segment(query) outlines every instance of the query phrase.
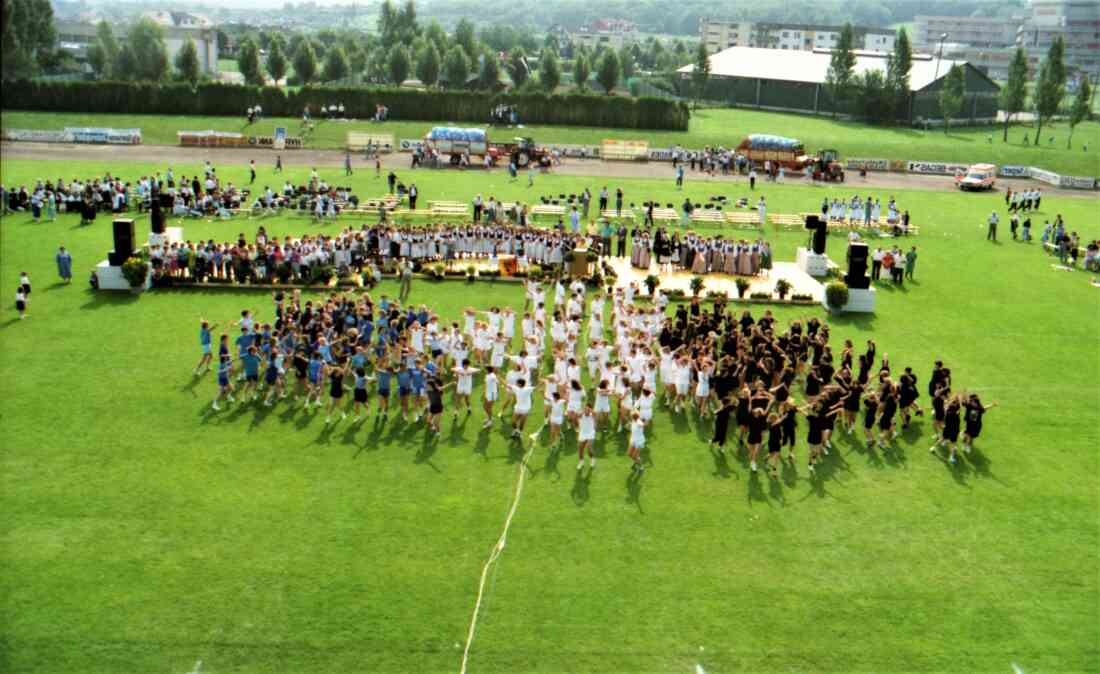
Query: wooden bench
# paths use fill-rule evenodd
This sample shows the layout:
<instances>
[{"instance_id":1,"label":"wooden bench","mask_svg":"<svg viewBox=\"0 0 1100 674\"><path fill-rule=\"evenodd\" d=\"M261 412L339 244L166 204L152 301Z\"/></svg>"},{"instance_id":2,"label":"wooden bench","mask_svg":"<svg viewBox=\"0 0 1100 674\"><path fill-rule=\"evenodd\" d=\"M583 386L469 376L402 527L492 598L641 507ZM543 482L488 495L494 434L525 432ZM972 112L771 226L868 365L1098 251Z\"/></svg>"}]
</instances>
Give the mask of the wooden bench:
<instances>
[{"instance_id":1,"label":"wooden bench","mask_svg":"<svg viewBox=\"0 0 1100 674\"><path fill-rule=\"evenodd\" d=\"M366 132L356 132L352 131L347 133L347 139L346 143L348 151L355 152L364 151L369 147L379 153L390 153L394 152L394 138L393 134L374 134Z\"/></svg>"},{"instance_id":2,"label":"wooden bench","mask_svg":"<svg viewBox=\"0 0 1100 674\"><path fill-rule=\"evenodd\" d=\"M532 217L563 217L566 211L565 207L560 205L544 204L532 206L529 212Z\"/></svg>"},{"instance_id":3,"label":"wooden bench","mask_svg":"<svg viewBox=\"0 0 1100 674\"><path fill-rule=\"evenodd\" d=\"M614 219L635 220L635 215L632 209L625 208L619 213L613 208L608 208L600 212L600 217L611 220Z\"/></svg>"},{"instance_id":4,"label":"wooden bench","mask_svg":"<svg viewBox=\"0 0 1100 674\"><path fill-rule=\"evenodd\" d=\"M726 222L723 212L710 209L697 209L692 212L691 219L693 223L702 223L722 225Z\"/></svg>"},{"instance_id":5,"label":"wooden bench","mask_svg":"<svg viewBox=\"0 0 1100 674\"><path fill-rule=\"evenodd\" d=\"M755 212L726 212L725 218L728 223L737 227L750 228L758 228L759 224L759 215Z\"/></svg>"},{"instance_id":6,"label":"wooden bench","mask_svg":"<svg viewBox=\"0 0 1100 674\"><path fill-rule=\"evenodd\" d=\"M661 208L655 207L653 211L653 219L656 221L662 221L666 222L671 221L677 221L679 218L679 214L676 209L670 208Z\"/></svg>"}]
</instances>

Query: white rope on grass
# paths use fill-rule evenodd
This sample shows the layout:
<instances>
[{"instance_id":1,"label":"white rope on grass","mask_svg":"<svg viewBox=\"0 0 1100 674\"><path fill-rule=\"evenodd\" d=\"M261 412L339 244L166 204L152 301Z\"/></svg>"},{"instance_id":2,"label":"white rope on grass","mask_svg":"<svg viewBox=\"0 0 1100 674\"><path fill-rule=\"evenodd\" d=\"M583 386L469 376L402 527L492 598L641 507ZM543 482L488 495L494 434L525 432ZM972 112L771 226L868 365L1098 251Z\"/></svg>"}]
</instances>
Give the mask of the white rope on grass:
<instances>
[{"instance_id":1,"label":"white rope on grass","mask_svg":"<svg viewBox=\"0 0 1100 674\"><path fill-rule=\"evenodd\" d=\"M502 532L482 570L479 583L478 591L461 663L460 674L466 674L469 654L474 638L488 573L491 566L501 554L505 546L508 532L514 515L517 511L526 477L527 463L534 449L534 437L519 465L518 473L513 502L506 518Z\"/></svg>"}]
</instances>

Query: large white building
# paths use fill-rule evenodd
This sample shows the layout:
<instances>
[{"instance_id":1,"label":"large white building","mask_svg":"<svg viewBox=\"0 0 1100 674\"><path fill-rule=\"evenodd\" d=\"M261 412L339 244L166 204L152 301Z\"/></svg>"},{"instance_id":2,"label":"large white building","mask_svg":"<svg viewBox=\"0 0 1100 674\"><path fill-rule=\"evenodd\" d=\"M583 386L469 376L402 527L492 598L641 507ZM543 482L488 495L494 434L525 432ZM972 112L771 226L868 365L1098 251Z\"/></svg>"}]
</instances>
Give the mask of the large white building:
<instances>
[{"instance_id":1,"label":"large white building","mask_svg":"<svg viewBox=\"0 0 1100 674\"><path fill-rule=\"evenodd\" d=\"M1100 76L1100 0L1031 0L1030 13L1018 30L1016 44L1026 49L1031 66L1036 69L1055 38L1059 36L1065 41L1065 65L1071 69L1079 69L1094 77Z\"/></svg>"},{"instance_id":2,"label":"large white building","mask_svg":"<svg viewBox=\"0 0 1100 674\"><path fill-rule=\"evenodd\" d=\"M143 17L151 19L159 25L164 32L165 43L170 64L189 37L196 45L201 71L215 75L218 71L218 48L216 31L212 22L203 15L173 11L152 11L144 13Z\"/></svg>"},{"instance_id":3,"label":"large white building","mask_svg":"<svg viewBox=\"0 0 1100 674\"><path fill-rule=\"evenodd\" d=\"M170 66L189 36L195 42L201 71L216 76L218 72L218 44L215 26L206 17L191 13L158 11L144 13L142 18L149 18L160 26L164 34L165 44ZM55 24L59 47L83 63L87 59L87 48L96 42L99 17L88 15L72 20L58 19ZM125 41L129 25L113 25L115 37L121 42Z\"/></svg>"},{"instance_id":4,"label":"large white building","mask_svg":"<svg viewBox=\"0 0 1100 674\"><path fill-rule=\"evenodd\" d=\"M724 21L704 18L700 22L700 40L705 43L709 52L713 53L732 47L747 47L802 51L835 48L840 36L841 26ZM860 27L854 27L855 49L869 51L891 51L894 45L895 32L891 30Z\"/></svg>"}]
</instances>

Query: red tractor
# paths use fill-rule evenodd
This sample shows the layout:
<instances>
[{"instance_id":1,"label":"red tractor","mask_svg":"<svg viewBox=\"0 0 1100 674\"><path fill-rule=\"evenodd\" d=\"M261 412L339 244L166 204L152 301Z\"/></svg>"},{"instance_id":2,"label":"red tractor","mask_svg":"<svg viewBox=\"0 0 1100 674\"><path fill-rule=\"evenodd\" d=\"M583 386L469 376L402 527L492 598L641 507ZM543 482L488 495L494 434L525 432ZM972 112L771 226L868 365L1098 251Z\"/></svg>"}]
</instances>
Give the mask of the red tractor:
<instances>
[{"instance_id":1,"label":"red tractor","mask_svg":"<svg viewBox=\"0 0 1100 674\"><path fill-rule=\"evenodd\" d=\"M487 151L495 163L501 159L515 164L518 169L526 168L531 161L542 167L550 166L551 162L550 152L544 148L538 147L531 137L517 137L510 143L491 143Z\"/></svg>"}]
</instances>

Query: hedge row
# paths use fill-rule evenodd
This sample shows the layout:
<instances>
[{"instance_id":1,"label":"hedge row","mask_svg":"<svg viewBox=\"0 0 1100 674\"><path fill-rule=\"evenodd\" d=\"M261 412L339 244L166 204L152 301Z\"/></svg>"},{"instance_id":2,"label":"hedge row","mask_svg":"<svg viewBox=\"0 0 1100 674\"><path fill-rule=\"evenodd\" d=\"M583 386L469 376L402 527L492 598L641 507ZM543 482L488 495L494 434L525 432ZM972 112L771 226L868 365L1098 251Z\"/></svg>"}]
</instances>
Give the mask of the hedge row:
<instances>
[{"instance_id":1,"label":"hedge row","mask_svg":"<svg viewBox=\"0 0 1100 674\"><path fill-rule=\"evenodd\" d=\"M308 103L315 112L321 106L341 102L352 116L363 118L372 115L378 102L389 107L392 119L405 120L484 122L488 119L490 108L499 103L518 105L523 123L663 130L688 130L688 107L682 103L652 98L637 99L615 96L586 95L506 94L491 95L483 92L440 90L425 91L387 87L306 87L289 92L277 87L257 87L218 83L201 84L194 88L185 83L109 82L52 82L35 80L5 83L3 102L5 108L44 111L67 112L229 116L242 116L246 108L259 103L267 116L298 117Z\"/></svg>"}]
</instances>

